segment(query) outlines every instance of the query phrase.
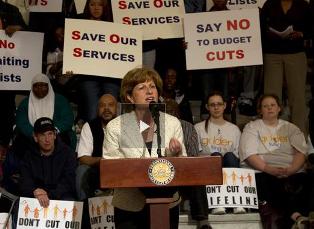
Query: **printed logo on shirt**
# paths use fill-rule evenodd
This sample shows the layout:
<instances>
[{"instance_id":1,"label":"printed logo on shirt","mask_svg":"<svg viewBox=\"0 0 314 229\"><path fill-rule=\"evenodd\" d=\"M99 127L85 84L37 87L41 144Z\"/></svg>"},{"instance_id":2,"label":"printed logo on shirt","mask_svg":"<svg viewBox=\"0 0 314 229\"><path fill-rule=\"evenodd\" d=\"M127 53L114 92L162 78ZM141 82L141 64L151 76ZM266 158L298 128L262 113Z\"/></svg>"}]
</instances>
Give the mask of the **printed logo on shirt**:
<instances>
[{"instance_id":1,"label":"printed logo on shirt","mask_svg":"<svg viewBox=\"0 0 314 229\"><path fill-rule=\"evenodd\" d=\"M201 141L201 145L203 146L207 146L209 143L209 139L207 138L202 138Z\"/></svg>"},{"instance_id":2,"label":"printed logo on shirt","mask_svg":"<svg viewBox=\"0 0 314 229\"><path fill-rule=\"evenodd\" d=\"M263 144L267 144L272 142L273 143L281 144L282 143L287 143L288 141L288 136L275 135L271 135L269 136L261 136L261 140Z\"/></svg>"},{"instance_id":3,"label":"printed logo on shirt","mask_svg":"<svg viewBox=\"0 0 314 229\"><path fill-rule=\"evenodd\" d=\"M265 135L260 137L262 144L264 144L268 149L269 150L275 150L280 148L282 146L280 145L288 142L288 138L287 136L277 135Z\"/></svg>"},{"instance_id":4,"label":"printed logo on shirt","mask_svg":"<svg viewBox=\"0 0 314 229\"><path fill-rule=\"evenodd\" d=\"M226 139L221 136L217 137L212 138L214 139L208 138L202 138L201 140L201 144L202 146L206 146L210 144L212 145L221 146L231 146L233 143L233 141Z\"/></svg>"}]
</instances>

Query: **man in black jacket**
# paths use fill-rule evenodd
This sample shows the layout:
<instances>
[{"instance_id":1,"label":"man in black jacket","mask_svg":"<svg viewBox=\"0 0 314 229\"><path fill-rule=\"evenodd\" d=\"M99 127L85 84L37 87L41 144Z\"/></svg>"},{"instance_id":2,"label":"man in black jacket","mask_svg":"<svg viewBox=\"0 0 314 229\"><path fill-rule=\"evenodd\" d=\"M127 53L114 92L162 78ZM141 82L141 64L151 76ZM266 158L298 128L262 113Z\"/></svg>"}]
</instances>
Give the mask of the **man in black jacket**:
<instances>
[{"instance_id":1,"label":"man in black jacket","mask_svg":"<svg viewBox=\"0 0 314 229\"><path fill-rule=\"evenodd\" d=\"M75 200L75 179L76 159L74 151L65 144L58 138L56 130L52 120L49 118L44 117L37 120L34 125L34 143L33 148L29 149L25 152L25 156L21 163L21 171L20 188L22 196L29 197L33 197L37 198L41 206L45 208L49 206L49 199L60 200Z\"/></svg>"},{"instance_id":2,"label":"man in black jacket","mask_svg":"<svg viewBox=\"0 0 314 229\"><path fill-rule=\"evenodd\" d=\"M81 132L78 148L78 157L80 164L77 170L77 181L76 181L78 196L79 200L83 200L90 197L94 196L95 189L99 189L99 163L103 153L104 131L106 126L109 121L116 117L117 113L117 101L113 95L109 94L104 94L99 98L97 112L97 118L86 123L84 125Z\"/></svg>"}]
</instances>

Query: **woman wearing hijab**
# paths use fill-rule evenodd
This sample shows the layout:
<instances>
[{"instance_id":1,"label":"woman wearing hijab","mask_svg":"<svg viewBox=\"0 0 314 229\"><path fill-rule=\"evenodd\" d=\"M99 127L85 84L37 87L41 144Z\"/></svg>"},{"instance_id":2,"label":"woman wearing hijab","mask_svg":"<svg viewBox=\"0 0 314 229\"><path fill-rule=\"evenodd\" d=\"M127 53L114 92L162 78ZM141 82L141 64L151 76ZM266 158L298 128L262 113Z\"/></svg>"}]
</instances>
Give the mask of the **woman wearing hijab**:
<instances>
[{"instance_id":1,"label":"woman wearing hijab","mask_svg":"<svg viewBox=\"0 0 314 229\"><path fill-rule=\"evenodd\" d=\"M33 134L33 126L35 122L38 118L45 117L51 118L54 122L58 132L63 141L68 144L75 148L76 141L75 134L72 130L74 119L73 113L69 103L65 97L54 92L50 83L49 78L45 75L40 73L35 76L32 80L32 86L31 91L29 96L22 101L17 110L16 115L16 127L18 134L31 139Z\"/></svg>"}]
</instances>

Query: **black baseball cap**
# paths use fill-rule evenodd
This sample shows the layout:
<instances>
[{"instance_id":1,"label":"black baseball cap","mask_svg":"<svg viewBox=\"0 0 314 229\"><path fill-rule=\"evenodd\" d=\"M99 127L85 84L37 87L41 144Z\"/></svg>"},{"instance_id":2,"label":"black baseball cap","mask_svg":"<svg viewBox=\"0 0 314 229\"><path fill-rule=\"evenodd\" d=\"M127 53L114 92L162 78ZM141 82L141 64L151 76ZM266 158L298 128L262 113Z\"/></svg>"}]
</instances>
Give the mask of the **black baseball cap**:
<instances>
[{"instance_id":1,"label":"black baseball cap","mask_svg":"<svg viewBox=\"0 0 314 229\"><path fill-rule=\"evenodd\" d=\"M56 130L55 126L54 125L53 120L49 119L51 118L46 117L42 117L42 118L37 119L34 124L34 133L43 133L47 131L52 131Z\"/></svg>"}]
</instances>

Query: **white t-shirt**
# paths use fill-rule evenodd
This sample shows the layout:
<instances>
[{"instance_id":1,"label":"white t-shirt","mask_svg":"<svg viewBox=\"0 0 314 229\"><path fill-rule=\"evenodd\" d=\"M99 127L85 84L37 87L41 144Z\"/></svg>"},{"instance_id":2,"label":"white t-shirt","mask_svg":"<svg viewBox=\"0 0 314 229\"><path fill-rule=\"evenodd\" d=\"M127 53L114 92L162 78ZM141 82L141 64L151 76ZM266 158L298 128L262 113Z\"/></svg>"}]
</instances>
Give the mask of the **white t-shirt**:
<instances>
[{"instance_id":1,"label":"white t-shirt","mask_svg":"<svg viewBox=\"0 0 314 229\"><path fill-rule=\"evenodd\" d=\"M211 154L215 152L219 152L223 155L227 152L233 152L238 158L238 150L241 133L238 127L231 123L226 121L223 125L217 125L209 121L208 124L208 131L206 134L205 125L205 121L195 124L195 128L197 132L199 141L199 148L202 154Z\"/></svg>"},{"instance_id":2,"label":"white t-shirt","mask_svg":"<svg viewBox=\"0 0 314 229\"><path fill-rule=\"evenodd\" d=\"M87 121L83 126L81 132L78 147L78 158L82 157L83 156L92 156L93 148L93 137L90 126L89 125ZM103 128L104 133L105 132L105 128Z\"/></svg>"},{"instance_id":3,"label":"white t-shirt","mask_svg":"<svg viewBox=\"0 0 314 229\"><path fill-rule=\"evenodd\" d=\"M294 148L304 154L307 154L307 145L303 134L299 128L293 124L287 121L280 119L276 127L270 127L264 124L263 119L258 119L247 124L244 129L241 137L239 150L240 156L240 160L244 163L240 164L244 167L248 167L248 165L244 162L249 156L254 155L258 155L268 164L272 166L276 166L285 167L290 166L293 160Z\"/></svg>"}]
</instances>

